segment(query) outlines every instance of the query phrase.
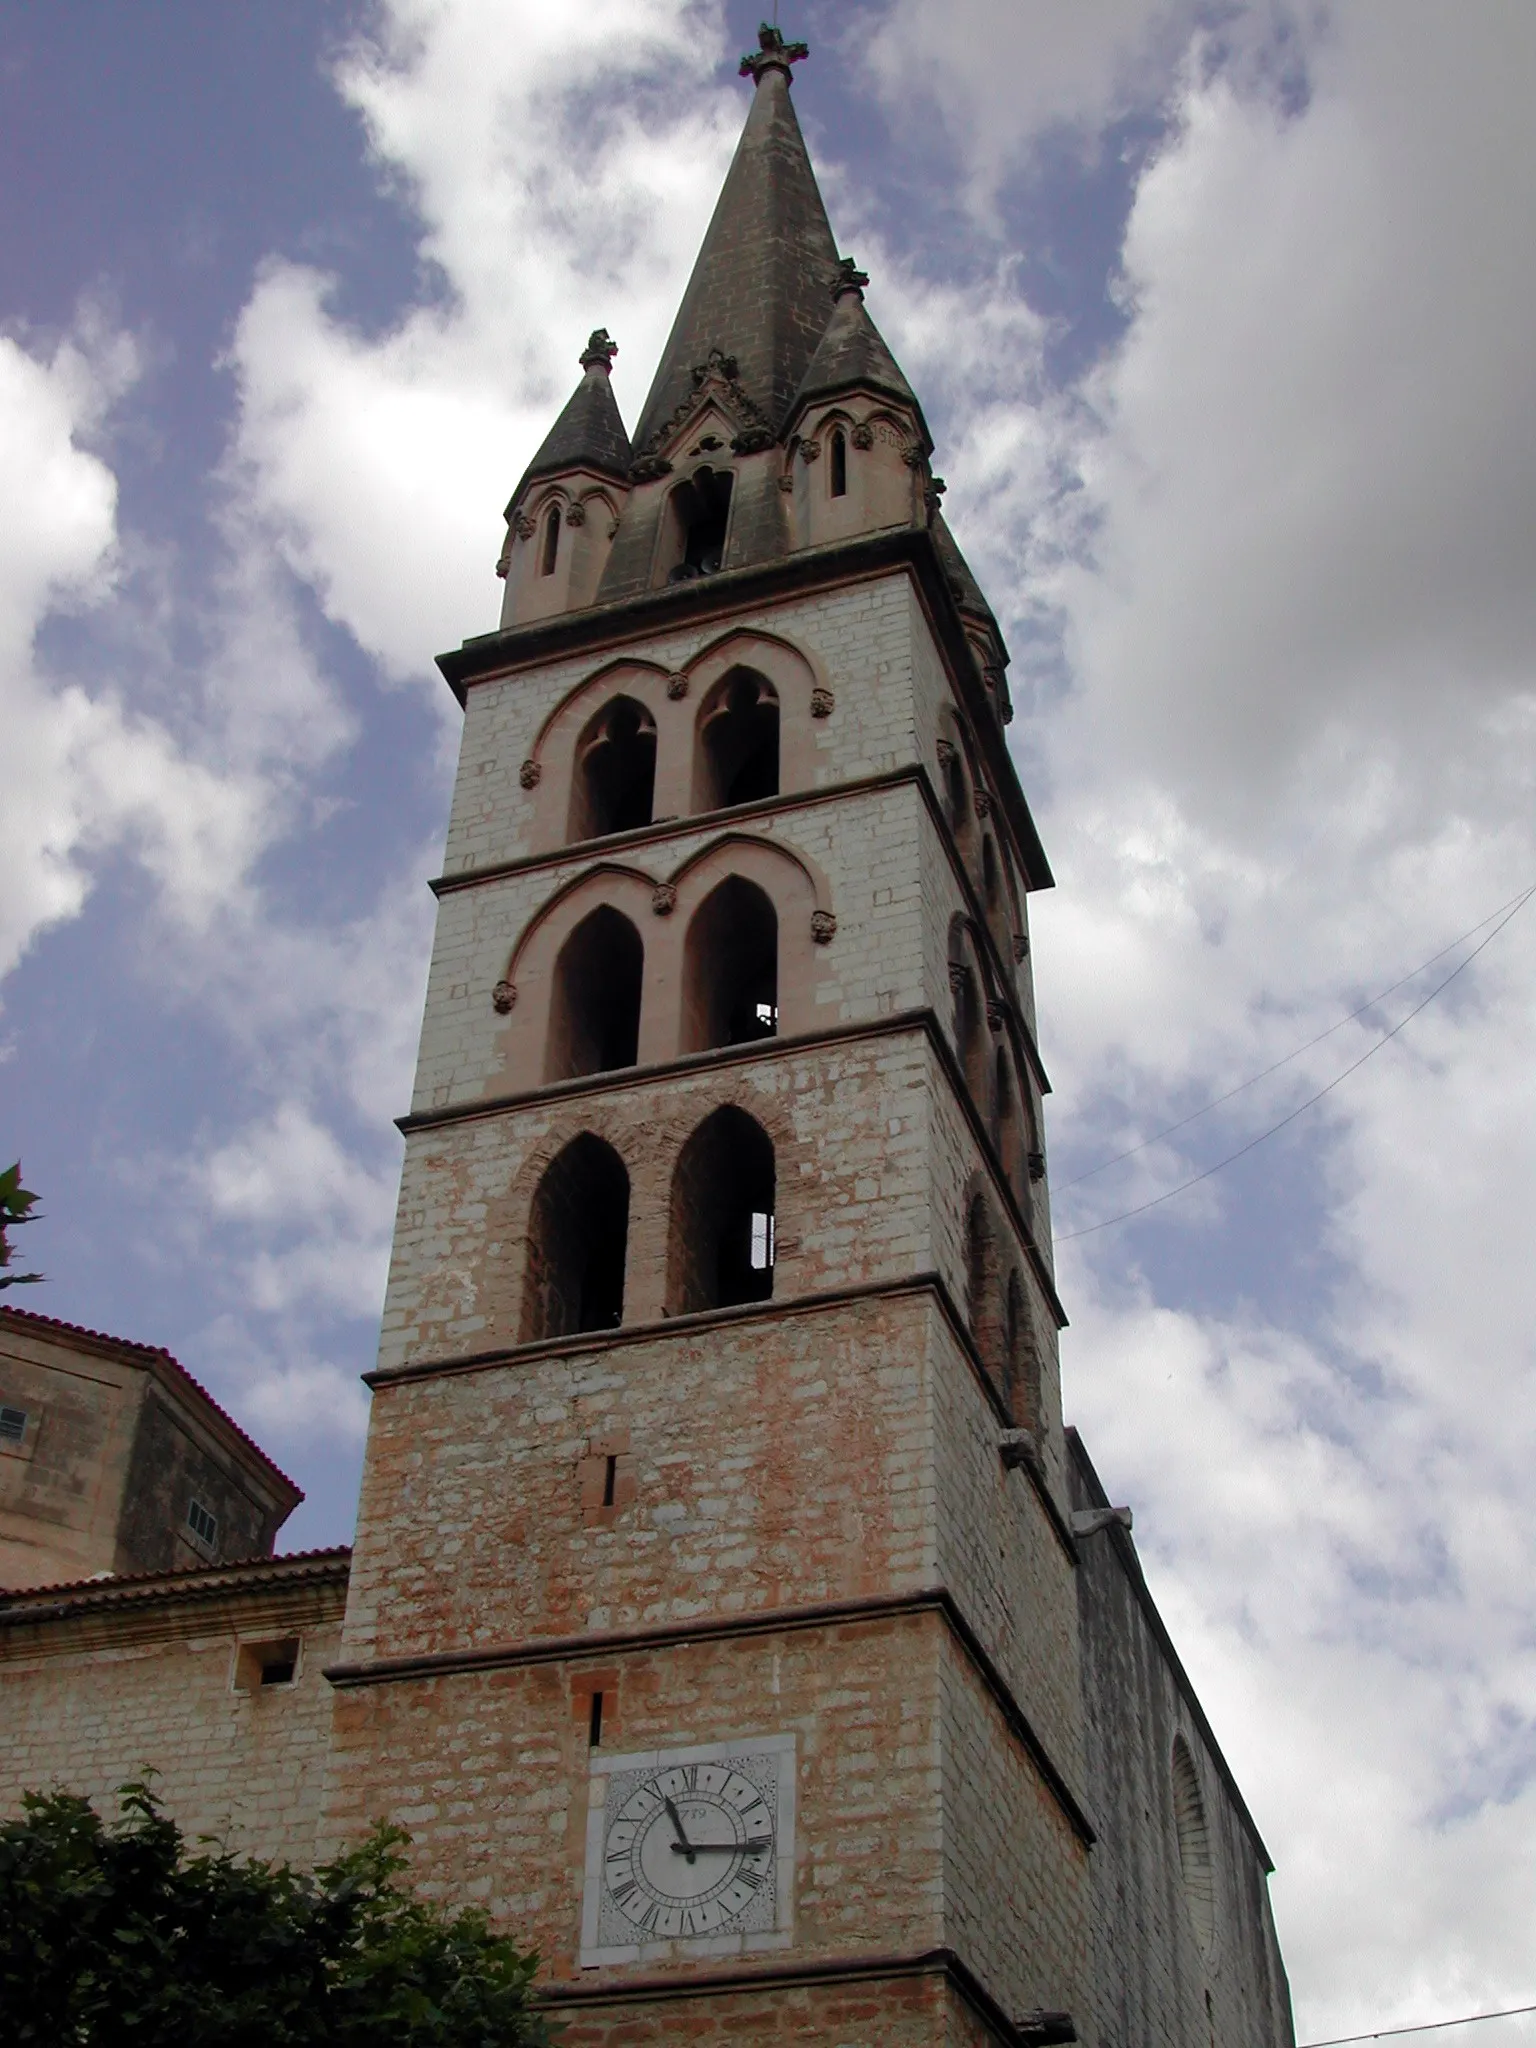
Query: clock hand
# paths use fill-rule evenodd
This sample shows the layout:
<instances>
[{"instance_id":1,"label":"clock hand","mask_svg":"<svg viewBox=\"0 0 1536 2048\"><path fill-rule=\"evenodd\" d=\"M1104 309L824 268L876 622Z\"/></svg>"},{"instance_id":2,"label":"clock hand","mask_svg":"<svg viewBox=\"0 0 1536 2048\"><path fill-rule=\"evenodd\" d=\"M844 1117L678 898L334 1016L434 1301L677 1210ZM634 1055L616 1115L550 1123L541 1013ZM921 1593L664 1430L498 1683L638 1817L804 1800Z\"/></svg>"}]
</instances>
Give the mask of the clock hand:
<instances>
[{"instance_id":1,"label":"clock hand","mask_svg":"<svg viewBox=\"0 0 1536 2048\"><path fill-rule=\"evenodd\" d=\"M742 1842L714 1843L702 1842L685 1846L678 1843L671 1845L673 1853L687 1854L691 1861L697 1853L735 1853L739 1850L753 1850L772 1846L773 1837L749 1838Z\"/></svg>"},{"instance_id":2,"label":"clock hand","mask_svg":"<svg viewBox=\"0 0 1536 2048\"><path fill-rule=\"evenodd\" d=\"M672 1846L674 1852L685 1854L691 1864L695 1859L695 1846L689 1842L676 1807L671 1798L664 1796L664 1806L672 1823L678 1839Z\"/></svg>"}]
</instances>

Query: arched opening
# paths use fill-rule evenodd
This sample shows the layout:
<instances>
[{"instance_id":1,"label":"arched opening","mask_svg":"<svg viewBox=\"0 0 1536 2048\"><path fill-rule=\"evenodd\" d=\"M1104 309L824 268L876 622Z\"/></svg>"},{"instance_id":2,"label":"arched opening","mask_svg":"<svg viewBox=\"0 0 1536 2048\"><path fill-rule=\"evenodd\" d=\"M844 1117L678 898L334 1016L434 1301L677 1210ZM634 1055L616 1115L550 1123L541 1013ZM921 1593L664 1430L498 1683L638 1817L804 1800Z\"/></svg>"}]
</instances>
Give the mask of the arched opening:
<instances>
[{"instance_id":1,"label":"arched opening","mask_svg":"<svg viewBox=\"0 0 1536 2048\"><path fill-rule=\"evenodd\" d=\"M1006 1404L1016 1425L1038 1433L1041 1427L1040 1367L1033 1329L1019 1276L1016 1272L1010 1275L1006 1299L1005 1318L1004 1391Z\"/></svg>"},{"instance_id":2,"label":"arched opening","mask_svg":"<svg viewBox=\"0 0 1536 2048\"><path fill-rule=\"evenodd\" d=\"M722 567L733 484L732 472L702 467L675 488L668 501L670 562L666 580L676 583L716 573Z\"/></svg>"},{"instance_id":3,"label":"arched opening","mask_svg":"<svg viewBox=\"0 0 1536 2048\"><path fill-rule=\"evenodd\" d=\"M958 839L965 834L968 823L968 795L966 777L959 749L952 741L942 741L939 749L943 787L944 808L951 829Z\"/></svg>"},{"instance_id":4,"label":"arched opening","mask_svg":"<svg viewBox=\"0 0 1536 2048\"><path fill-rule=\"evenodd\" d=\"M657 738L655 722L648 709L631 698L619 695L601 707L586 726L576 746L569 836L572 841L601 837L652 823Z\"/></svg>"},{"instance_id":5,"label":"arched opening","mask_svg":"<svg viewBox=\"0 0 1536 2048\"><path fill-rule=\"evenodd\" d=\"M539 565L540 576L547 576L553 573L557 560L561 521L561 510L558 503L553 503L549 508L544 520Z\"/></svg>"},{"instance_id":6,"label":"arched opening","mask_svg":"<svg viewBox=\"0 0 1536 2048\"><path fill-rule=\"evenodd\" d=\"M750 668L735 668L726 675L705 700L699 715L694 807L697 812L731 807L778 794L780 715L777 693L768 679Z\"/></svg>"},{"instance_id":7,"label":"arched opening","mask_svg":"<svg viewBox=\"0 0 1536 2048\"><path fill-rule=\"evenodd\" d=\"M1010 1063L1006 1049L1000 1045L995 1052L992 1098L991 1134L996 1151L1010 1185L1016 1188L1020 1185L1018 1171L1018 1126Z\"/></svg>"},{"instance_id":8,"label":"arched opening","mask_svg":"<svg viewBox=\"0 0 1536 2048\"><path fill-rule=\"evenodd\" d=\"M847 491L847 442L842 429L838 428L832 433L830 445L829 478L830 493L831 497L843 497Z\"/></svg>"},{"instance_id":9,"label":"arched opening","mask_svg":"<svg viewBox=\"0 0 1536 2048\"><path fill-rule=\"evenodd\" d=\"M622 1321L630 1178L613 1147L589 1132L572 1140L549 1165L538 1185L531 1206L522 1326L524 1342L615 1327Z\"/></svg>"},{"instance_id":10,"label":"arched opening","mask_svg":"<svg viewBox=\"0 0 1536 2048\"><path fill-rule=\"evenodd\" d=\"M685 940L682 1051L698 1051L774 1036L778 1020L777 955L777 917L772 901L761 887L735 874L721 881L695 912Z\"/></svg>"},{"instance_id":11,"label":"arched opening","mask_svg":"<svg viewBox=\"0 0 1536 2048\"><path fill-rule=\"evenodd\" d=\"M1182 1880L1198 1946L1203 1954L1211 1950L1215 1929L1215 1877L1207 1822L1193 1759L1182 1735L1175 1738L1172 1757L1173 1798Z\"/></svg>"},{"instance_id":12,"label":"arched opening","mask_svg":"<svg viewBox=\"0 0 1536 2048\"><path fill-rule=\"evenodd\" d=\"M965 1222L966 1314L974 1342L994 1384L1001 1390L1006 1386L1006 1357L998 1271L997 1238L986 1195L978 1188L967 1203Z\"/></svg>"},{"instance_id":13,"label":"arched opening","mask_svg":"<svg viewBox=\"0 0 1536 2048\"><path fill-rule=\"evenodd\" d=\"M609 905L598 906L568 935L555 961L544 1079L554 1081L635 1065L637 1055L644 951L642 939L629 919Z\"/></svg>"},{"instance_id":14,"label":"arched opening","mask_svg":"<svg viewBox=\"0 0 1536 2048\"><path fill-rule=\"evenodd\" d=\"M978 1109L986 1110L989 1080L983 1034L982 1003L977 978L966 953L963 922L957 919L951 929L948 970L952 999L952 1026L956 1050L967 1088Z\"/></svg>"},{"instance_id":15,"label":"arched opening","mask_svg":"<svg viewBox=\"0 0 1536 2048\"><path fill-rule=\"evenodd\" d=\"M773 1293L775 1164L772 1141L752 1117L732 1105L715 1110L691 1135L680 1153L672 1184L668 1288L670 1313L686 1313L764 1300Z\"/></svg>"}]
</instances>

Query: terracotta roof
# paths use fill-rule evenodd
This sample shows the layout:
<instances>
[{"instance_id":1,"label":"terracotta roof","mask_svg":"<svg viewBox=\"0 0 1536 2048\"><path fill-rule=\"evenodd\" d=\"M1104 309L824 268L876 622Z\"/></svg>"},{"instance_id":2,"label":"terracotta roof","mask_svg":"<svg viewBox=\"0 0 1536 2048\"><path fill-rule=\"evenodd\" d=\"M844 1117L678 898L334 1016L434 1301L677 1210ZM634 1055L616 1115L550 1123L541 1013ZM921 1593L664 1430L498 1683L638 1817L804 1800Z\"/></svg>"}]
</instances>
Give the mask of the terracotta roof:
<instances>
[{"instance_id":1,"label":"terracotta roof","mask_svg":"<svg viewBox=\"0 0 1536 2048\"><path fill-rule=\"evenodd\" d=\"M245 1590L264 1581L305 1580L321 1581L346 1575L352 1553L349 1544L282 1555L194 1567L183 1570L114 1575L14 1591L0 1591L0 1626L54 1617L63 1609L74 1612L101 1607L170 1598L215 1597L223 1592Z\"/></svg>"},{"instance_id":2,"label":"terracotta roof","mask_svg":"<svg viewBox=\"0 0 1536 2048\"><path fill-rule=\"evenodd\" d=\"M103 1333L53 1317L0 1304L0 1329L9 1323L32 1328L57 1331L154 1362L162 1371L219 1417L280 1483L292 1494L295 1506L306 1497L301 1489L168 1350Z\"/></svg>"},{"instance_id":3,"label":"terracotta roof","mask_svg":"<svg viewBox=\"0 0 1536 2048\"><path fill-rule=\"evenodd\" d=\"M508 507L509 515L532 480L583 468L622 480L627 479L631 461L631 445L612 392L607 357L594 356L590 348L583 358L585 374L519 482Z\"/></svg>"},{"instance_id":4,"label":"terracotta roof","mask_svg":"<svg viewBox=\"0 0 1536 2048\"><path fill-rule=\"evenodd\" d=\"M713 349L735 359L741 386L777 432L827 324L830 289L839 267L836 246L790 96L788 69L774 64L761 69L746 123L669 337L635 436L636 450L645 452L695 391L693 368L707 362Z\"/></svg>"}]
</instances>

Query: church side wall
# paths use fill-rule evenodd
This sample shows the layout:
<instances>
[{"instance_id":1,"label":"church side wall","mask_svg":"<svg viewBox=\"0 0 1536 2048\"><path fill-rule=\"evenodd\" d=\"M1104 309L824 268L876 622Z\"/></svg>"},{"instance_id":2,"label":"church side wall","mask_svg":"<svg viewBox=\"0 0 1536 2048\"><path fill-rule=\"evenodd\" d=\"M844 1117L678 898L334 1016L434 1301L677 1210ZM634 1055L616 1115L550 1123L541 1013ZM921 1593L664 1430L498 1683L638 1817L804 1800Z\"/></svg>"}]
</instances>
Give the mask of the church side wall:
<instances>
[{"instance_id":1,"label":"church side wall","mask_svg":"<svg viewBox=\"0 0 1536 2048\"><path fill-rule=\"evenodd\" d=\"M16 1814L24 1791L61 1788L90 1799L103 1814L115 1814L117 1787L152 1770L156 1791L187 1836L212 1835L233 1852L308 1864L314 1859L330 1732L333 1693L322 1672L339 1650L345 1585L339 1582L207 1600L168 1599L152 1614L118 1610L0 1629L0 1812ZM236 1665L241 1643L294 1638L301 1644L294 1683L241 1689Z\"/></svg>"},{"instance_id":2,"label":"church side wall","mask_svg":"<svg viewBox=\"0 0 1536 2048\"><path fill-rule=\"evenodd\" d=\"M1102 2040L1182 2048L1214 2041L1222 2048L1292 2048L1289 1995L1269 1907L1265 1860L1239 1808L1183 1680L1149 1619L1129 1538L1106 1530L1081 1541L1079 1586L1090 1800L1102 1835L1092 1860L1098 2024ZM1176 1740L1187 1746L1203 1812L1204 1842L1181 1854L1173 1759ZM1105 1498L1080 1448L1074 1442L1073 1483L1078 1506L1099 1507ZM1208 1921L1199 1902L1206 1886L1211 1900Z\"/></svg>"}]
</instances>

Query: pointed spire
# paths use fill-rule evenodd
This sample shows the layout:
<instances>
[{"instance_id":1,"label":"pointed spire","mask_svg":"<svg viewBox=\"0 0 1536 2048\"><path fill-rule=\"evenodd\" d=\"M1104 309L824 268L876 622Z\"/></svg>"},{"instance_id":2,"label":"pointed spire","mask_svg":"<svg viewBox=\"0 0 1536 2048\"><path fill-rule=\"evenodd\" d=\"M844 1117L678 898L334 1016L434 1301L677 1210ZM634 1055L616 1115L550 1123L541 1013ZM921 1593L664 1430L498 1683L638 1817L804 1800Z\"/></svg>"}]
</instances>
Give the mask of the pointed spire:
<instances>
[{"instance_id":1,"label":"pointed spire","mask_svg":"<svg viewBox=\"0 0 1536 2048\"><path fill-rule=\"evenodd\" d=\"M744 394L777 431L825 328L827 294L839 266L835 243L790 96L790 65L807 54L804 44L786 43L777 29L763 25L759 52L743 59L743 70L755 79L754 99L737 150L692 273L637 430L635 448L645 454L693 397L695 366L708 363L712 350L733 359Z\"/></svg>"},{"instance_id":2,"label":"pointed spire","mask_svg":"<svg viewBox=\"0 0 1536 2048\"><path fill-rule=\"evenodd\" d=\"M585 373L518 484L511 502L515 505L531 480L582 469L623 480L627 478L632 457L629 439L611 389L610 366L618 348L605 329L594 330L579 360Z\"/></svg>"},{"instance_id":3,"label":"pointed spire","mask_svg":"<svg viewBox=\"0 0 1536 2048\"><path fill-rule=\"evenodd\" d=\"M795 396L792 415L809 402L856 389L873 391L893 398L916 414L927 447L932 445L918 400L865 307L863 289L870 279L850 258L843 258L830 291L834 302L831 316Z\"/></svg>"}]
</instances>

